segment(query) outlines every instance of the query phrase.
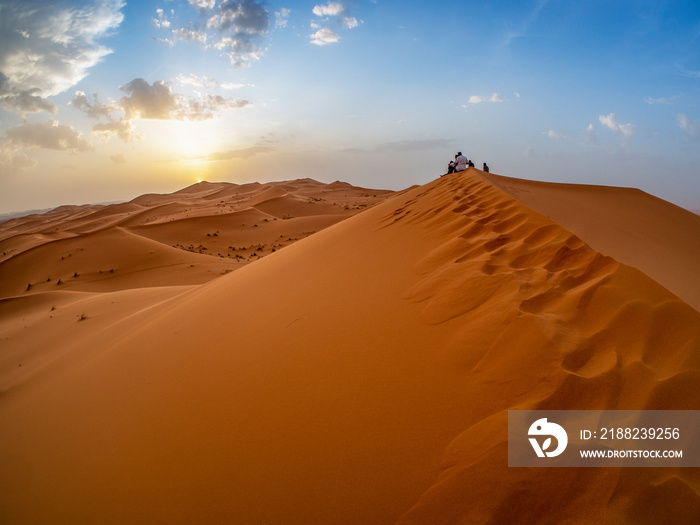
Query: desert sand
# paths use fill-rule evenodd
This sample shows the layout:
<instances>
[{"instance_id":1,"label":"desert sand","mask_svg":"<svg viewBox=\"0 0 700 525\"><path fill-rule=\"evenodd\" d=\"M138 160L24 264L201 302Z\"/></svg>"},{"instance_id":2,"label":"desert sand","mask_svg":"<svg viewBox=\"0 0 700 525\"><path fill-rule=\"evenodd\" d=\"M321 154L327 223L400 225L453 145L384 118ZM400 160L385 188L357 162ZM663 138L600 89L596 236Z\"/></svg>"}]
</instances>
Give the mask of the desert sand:
<instances>
[{"instance_id":1,"label":"desert sand","mask_svg":"<svg viewBox=\"0 0 700 525\"><path fill-rule=\"evenodd\" d=\"M396 194L307 181L248 186L201 184L171 195L145 196L121 205L64 209L0 224L0 480L1 523L403 523L669 523L698 523L700 516L700 473L690 468L619 469L611 468L516 469L507 467L507 410L517 409L700 409L700 314L697 310L698 220L635 190L515 181L469 169ZM633 244L641 237L647 243L640 256ZM567 205L546 207L554 197Z\"/></svg>"}]
</instances>

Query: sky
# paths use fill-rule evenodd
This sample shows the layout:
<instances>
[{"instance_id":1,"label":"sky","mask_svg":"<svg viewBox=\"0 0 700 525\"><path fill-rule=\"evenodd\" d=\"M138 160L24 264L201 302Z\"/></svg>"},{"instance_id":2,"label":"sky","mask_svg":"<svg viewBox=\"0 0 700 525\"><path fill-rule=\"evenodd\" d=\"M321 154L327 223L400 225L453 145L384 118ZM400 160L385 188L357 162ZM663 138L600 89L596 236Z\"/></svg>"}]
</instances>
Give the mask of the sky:
<instances>
[{"instance_id":1,"label":"sky","mask_svg":"<svg viewBox=\"0 0 700 525\"><path fill-rule=\"evenodd\" d=\"M684 207L700 211L700 3L695 0L589 0L397 1L381 0L305 1L283 0L99 0L65 1L0 0L0 213L75 204L124 201L145 193L169 193L202 180L241 183L310 177L323 182L341 180L365 187L399 189L428 182L445 172L449 161L460 150L479 167L486 161L493 173L532 180L635 187Z\"/></svg>"}]
</instances>

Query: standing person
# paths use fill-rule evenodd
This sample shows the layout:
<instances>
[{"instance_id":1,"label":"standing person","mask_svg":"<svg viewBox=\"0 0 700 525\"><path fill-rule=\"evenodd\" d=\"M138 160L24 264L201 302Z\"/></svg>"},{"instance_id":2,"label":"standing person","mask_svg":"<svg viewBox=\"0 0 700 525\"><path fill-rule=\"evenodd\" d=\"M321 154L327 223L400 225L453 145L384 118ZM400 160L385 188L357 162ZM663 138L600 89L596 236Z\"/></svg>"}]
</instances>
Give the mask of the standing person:
<instances>
[{"instance_id":1,"label":"standing person","mask_svg":"<svg viewBox=\"0 0 700 525\"><path fill-rule=\"evenodd\" d=\"M455 172L458 172L463 171L467 168L468 164L468 159L461 153L463 152L458 152L458 153L455 159Z\"/></svg>"},{"instance_id":2,"label":"standing person","mask_svg":"<svg viewBox=\"0 0 700 525\"><path fill-rule=\"evenodd\" d=\"M489 168L487 164L485 163L483 163L483 171L488 173L489 172Z\"/></svg>"}]
</instances>

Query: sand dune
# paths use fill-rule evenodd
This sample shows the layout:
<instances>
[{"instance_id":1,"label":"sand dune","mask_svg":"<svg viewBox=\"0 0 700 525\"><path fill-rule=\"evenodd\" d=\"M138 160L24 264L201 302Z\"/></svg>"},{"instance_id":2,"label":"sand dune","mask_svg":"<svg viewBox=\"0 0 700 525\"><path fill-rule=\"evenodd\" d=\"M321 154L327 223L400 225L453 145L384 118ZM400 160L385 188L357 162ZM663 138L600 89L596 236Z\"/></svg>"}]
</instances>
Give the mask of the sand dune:
<instances>
[{"instance_id":1,"label":"sand dune","mask_svg":"<svg viewBox=\"0 0 700 525\"><path fill-rule=\"evenodd\" d=\"M0 268L10 276L0 288L0 298L19 293L21 287L51 278L60 278L66 283L66 273L71 265L65 262L56 263L57 258L72 256L71 249L81 251L88 245L89 252L98 254L96 258L82 257L90 262L83 272L114 269L119 264L128 271L135 269L118 258L128 257L127 243L139 245L132 257L141 266L150 264L144 256L148 243L138 242L137 235L179 249L170 252L171 258L167 261L162 258L153 261L154 267L196 264L199 260L222 271L238 268L229 261L214 262L210 260L193 258L185 251L248 262L258 246L256 259L343 219L382 200L393 192L382 190L369 190L348 185L326 184L309 179L264 184L198 183L171 194L151 194L140 196L127 203L108 205L63 206L44 214L28 216L0 223L0 262L8 260L8 265ZM283 221L284 226L268 227L271 221ZM152 245L153 250L162 251L165 247Z\"/></svg>"},{"instance_id":2,"label":"sand dune","mask_svg":"<svg viewBox=\"0 0 700 525\"><path fill-rule=\"evenodd\" d=\"M697 523L700 518L700 481L694 469L516 469L507 467L507 410L514 408L581 409L700 409L700 313L640 270L592 248L593 244L515 199L473 169L405 191L237 270L197 286L130 287L112 292L43 290L0 302L0 338L4 345L0 382L0 514L6 523L155 523L636 523ZM240 193L228 186L191 187L180 193L201 199L227 191L220 223L179 210L170 217L186 231L248 235L238 221L255 219L256 228L272 238L286 226L276 205L290 190L287 182ZM173 254L166 222L162 217L106 231L163 247L154 253L165 260ZM373 193L336 184L324 194L295 195L295 206L311 196L338 203L335 192L353 192L335 208L345 213L361 207ZM234 199L259 195L267 190L269 207L243 219ZM78 236L44 244L56 256ZM173 196L142 198L138 206L167 204ZM29 225L18 222L15 235L30 235ZM305 206L335 207L307 199ZM318 188L316 181L306 181L303 188ZM89 259L104 266L97 252ZM572 201L581 189L569 188Z\"/></svg>"},{"instance_id":3,"label":"sand dune","mask_svg":"<svg viewBox=\"0 0 700 525\"><path fill-rule=\"evenodd\" d=\"M698 270L700 259L700 216L691 212L636 189L566 184L557 184L528 181L495 175L488 175L488 180L504 191L530 207L551 218L583 239L592 247L644 272L695 308L700 311L700 274Z\"/></svg>"}]
</instances>

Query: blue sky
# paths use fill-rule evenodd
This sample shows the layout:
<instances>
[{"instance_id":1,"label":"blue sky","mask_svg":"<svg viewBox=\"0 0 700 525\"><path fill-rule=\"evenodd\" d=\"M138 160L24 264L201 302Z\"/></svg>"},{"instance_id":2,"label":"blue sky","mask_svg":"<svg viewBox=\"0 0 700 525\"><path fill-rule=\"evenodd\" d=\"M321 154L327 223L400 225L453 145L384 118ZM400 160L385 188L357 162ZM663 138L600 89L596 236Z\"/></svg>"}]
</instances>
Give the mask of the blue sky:
<instances>
[{"instance_id":1,"label":"blue sky","mask_svg":"<svg viewBox=\"0 0 700 525\"><path fill-rule=\"evenodd\" d=\"M0 1L0 213L65 204L122 200L147 192L170 192L199 180L243 182L309 177L328 182L340 179L362 186L400 189L436 178L458 150L498 174L529 179L636 187L680 205L700 210L700 4L696 1L416 1L360 0L336 2L180 0Z\"/></svg>"}]
</instances>

